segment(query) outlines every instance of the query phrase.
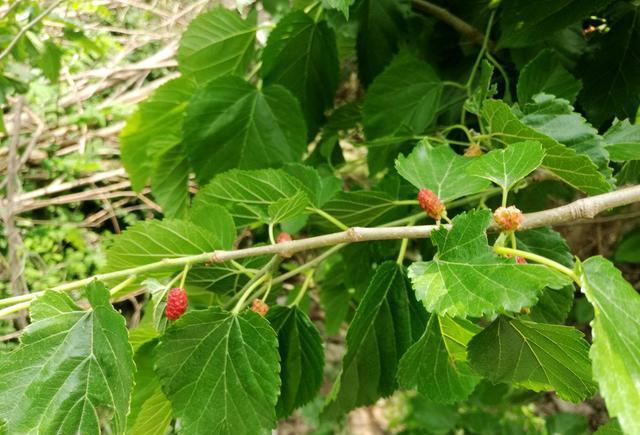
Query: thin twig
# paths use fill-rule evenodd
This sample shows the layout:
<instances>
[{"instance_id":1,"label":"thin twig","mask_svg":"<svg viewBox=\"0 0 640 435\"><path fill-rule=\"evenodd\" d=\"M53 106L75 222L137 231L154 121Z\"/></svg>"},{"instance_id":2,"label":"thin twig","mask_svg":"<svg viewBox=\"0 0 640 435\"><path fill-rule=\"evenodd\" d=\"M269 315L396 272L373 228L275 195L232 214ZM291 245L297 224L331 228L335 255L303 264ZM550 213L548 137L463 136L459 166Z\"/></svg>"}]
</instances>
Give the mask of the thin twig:
<instances>
[{"instance_id":1,"label":"thin twig","mask_svg":"<svg viewBox=\"0 0 640 435\"><path fill-rule=\"evenodd\" d=\"M440 227L435 225L421 225L423 226L382 227L369 228L363 227L352 227L345 231L286 242L274 245L267 245L234 250L219 250L193 255L166 259L136 267L101 274L57 286L49 290L58 291L67 291L83 287L95 280L108 280L143 274L150 271L166 268L182 267L188 264L218 263L255 256L287 254L329 246L366 241L428 238L432 232ZM640 184L616 191L582 199L566 205L540 212L525 214L521 230L551 225L567 221L593 217L597 214L608 209L633 203L640 202ZM23 295L0 299L0 307L30 301L45 293L41 291ZM0 313L11 314L12 310L7 310ZM274 279L273 284L278 282L282 276ZM449 228L449 224L441 227Z\"/></svg>"},{"instance_id":2,"label":"thin twig","mask_svg":"<svg viewBox=\"0 0 640 435\"><path fill-rule=\"evenodd\" d=\"M414 7L419 10L429 14L437 18L450 26L459 33L465 36L474 43L480 45L482 44L485 36L482 32L463 20L453 14L447 10L430 2L423 0L411 0ZM490 40L488 44L491 49L496 45Z\"/></svg>"}]
</instances>

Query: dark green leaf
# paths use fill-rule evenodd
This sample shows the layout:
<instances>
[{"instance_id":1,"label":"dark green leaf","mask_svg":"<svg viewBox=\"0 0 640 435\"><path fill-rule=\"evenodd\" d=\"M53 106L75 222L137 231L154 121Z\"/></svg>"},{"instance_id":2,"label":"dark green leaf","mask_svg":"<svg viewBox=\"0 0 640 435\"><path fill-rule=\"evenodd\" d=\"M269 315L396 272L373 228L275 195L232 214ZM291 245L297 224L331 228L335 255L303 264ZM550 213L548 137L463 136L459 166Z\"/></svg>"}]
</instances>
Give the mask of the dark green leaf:
<instances>
[{"instance_id":1,"label":"dark green leaf","mask_svg":"<svg viewBox=\"0 0 640 435\"><path fill-rule=\"evenodd\" d=\"M494 150L478 158L472 160L466 169L467 173L474 176L487 179L497 184L502 187L504 191L509 191L513 186L540 166L543 160L545 154L539 142L535 141L526 141L511 144L505 150Z\"/></svg>"},{"instance_id":2,"label":"dark green leaf","mask_svg":"<svg viewBox=\"0 0 640 435\"><path fill-rule=\"evenodd\" d=\"M353 4L355 0L326 0L326 4L331 8L336 9L343 13L343 14L348 21L349 17L349 7Z\"/></svg>"},{"instance_id":3,"label":"dark green leaf","mask_svg":"<svg viewBox=\"0 0 640 435\"><path fill-rule=\"evenodd\" d=\"M524 124L516 116L503 101L489 100L484 105L482 115L483 120L489 131L501 142L509 144L526 140L535 140L541 143L545 151L545 157L542 165L569 184L590 194L604 193L611 189L603 175L589 157L579 154L574 150L563 145L556 140Z\"/></svg>"},{"instance_id":4,"label":"dark green leaf","mask_svg":"<svg viewBox=\"0 0 640 435\"><path fill-rule=\"evenodd\" d=\"M597 435L625 435L621 428L619 423L617 419L613 419L604 425L600 426L594 434Z\"/></svg>"},{"instance_id":5,"label":"dark green leaf","mask_svg":"<svg viewBox=\"0 0 640 435\"><path fill-rule=\"evenodd\" d=\"M494 254L488 244L485 232L491 221L491 214L487 209L460 214L453 219L453 227L450 231L443 227L431 233L431 240L438 250L432 261L424 262L413 262L408 271L418 300L422 301L428 311L444 315L467 317L479 317L486 314L491 315L505 311L519 312L522 308L532 306L537 299L541 289L547 286L558 288L569 283L566 277L544 266L537 264L518 264L512 259L501 258Z\"/></svg>"},{"instance_id":6,"label":"dark green leaf","mask_svg":"<svg viewBox=\"0 0 640 435\"><path fill-rule=\"evenodd\" d=\"M397 136L416 135L423 132L434 121L439 105L440 97L442 90L442 83L431 66L410 54L402 53L395 58L382 74L376 77L365 95L363 109L363 123L366 136L369 140L387 136Z\"/></svg>"},{"instance_id":7,"label":"dark green leaf","mask_svg":"<svg viewBox=\"0 0 640 435\"><path fill-rule=\"evenodd\" d=\"M614 258L616 262L629 263L640 263L640 229L634 229L634 230L624 235L622 240L618 245L614 253Z\"/></svg>"},{"instance_id":8,"label":"dark green leaf","mask_svg":"<svg viewBox=\"0 0 640 435\"><path fill-rule=\"evenodd\" d=\"M290 415L296 408L305 404L314 398L321 386L323 378L324 352L321 339L318 330L305 313L296 307L287 307L277 306L270 309L267 314L267 318L278 335L278 346L281 364L281 391L276 408L277 418L284 418Z\"/></svg>"},{"instance_id":9,"label":"dark green leaf","mask_svg":"<svg viewBox=\"0 0 640 435\"><path fill-rule=\"evenodd\" d=\"M516 234L518 250L520 249L544 256L557 262L569 268L573 268L573 255L567 243L561 234L548 227L543 227L522 231L518 231Z\"/></svg>"},{"instance_id":10,"label":"dark green leaf","mask_svg":"<svg viewBox=\"0 0 640 435\"><path fill-rule=\"evenodd\" d=\"M506 318L501 316L483 331L474 337L469 344L469 361L475 370L493 382L506 382L536 391L555 389L561 398L574 402L579 402L593 395L598 390L591 379L591 369L588 352L589 347L581 332L572 327L543 324Z\"/></svg>"},{"instance_id":11,"label":"dark green leaf","mask_svg":"<svg viewBox=\"0 0 640 435\"><path fill-rule=\"evenodd\" d=\"M66 294L48 291L33 303L31 309L32 323L22 336L21 343L14 351L0 355L0 419L6 419L8 433L67 433L100 434L102 424L110 419L114 433L124 433L135 368L123 317L113 309L109 300L109 291L99 282L95 281L86 287L86 294L93 309L86 311L80 309Z\"/></svg>"},{"instance_id":12,"label":"dark green leaf","mask_svg":"<svg viewBox=\"0 0 640 435\"><path fill-rule=\"evenodd\" d=\"M247 67L252 57L254 50L256 28L256 14L251 12L246 20L242 19L237 12L219 7L200 15L191 22L182 36L177 56L180 70L184 76L193 78L200 85L227 74L242 74Z\"/></svg>"},{"instance_id":13,"label":"dark green leaf","mask_svg":"<svg viewBox=\"0 0 640 435\"><path fill-rule=\"evenodd\" d=\"M378 74L386 67L398 50L401 34L407 26L404 17L399 7L405 2L396 0L360 0L356 12L359 25L356 44L357 52L359 78L365 86L369 85Z\"/></svg>"},{"instance_id":14,"label":"dark green leaf","mask_svg":"<svg viewBox=\"0 0 640 435\"><path fill-rule=\"evenodd\" d=\"M581 76L584 87L579 99L593 123L598 126L615 116L621 119L628 118L635 119L640 101L640 5L629 2L616 2L607 15L617 17L610 22L611 30L596 41L596 47L588 51L577 69Z\"/></svg>"},{"instance_id":15,"label":"dark green leaf","mask_svg":"<svg viewBox=\"0 0 640 435\"><path fill-rule=\"evenodd\" d=\"M433 401L441 403L451 403L466 399L480 380L479 376L475 375L466 361L466 346L469 341L480 329L471 323L463 320L455 320L448 317L441 317L435 314L430 317L426 330L420 339L407 350L400 361L398 369L398 380L401 387L407 389L417 388L419 392Z\"/></svg>"},{"instance_id":16,"label":"dark green leaf","mask_svg":"<svg viewBox=\"0 0 640 435\"><path fill-rule=\"evenodd\" d=\"M589 301L594 306L595 318L592 323L593 339L590 355L593 362L593 373L599 384L601 393L605 400L610 415L618 418L620 425L626 434L640 433L640 410L637 405L640 401L640 345L640 295L622 276L621 272L608 260L598 256L590 258L583 263L582 289Z\"/></svg>"},{"instance_id":17,"label":"dark green leaf","mask_svg":"<svg viewBox=\"0 0 640 435\"><path fill-rule=\"evenodd\" d=\"M502 12L502 30L499 45L503 47L518 47L536 44L540 41L551 37L553 33L569 25L589 16L591 12L603 7L611 0L548 0L533 2L525 0L511 0L504 3L504 8Z\"/></svg>"},{"instance_id":18,"label":"dark green leaf","mask_svg":"<svg viewBox=\"0 0 640 435\"><path fill-rule=\"evenodd\" d=\"M191 164L200 182L206 182L216 174L232 168L251 169L279 166L285 163L299 160L306 148L306 132L305 123L296 100L285 88L277 85L269 86L259 90L238 77L226 76L215 80L195 93L187 108L184 127L184 138L187 145Z\"/></svg>"},{"instance_id":19,"label":"dark green leaf","mask_svg":"<svg viewBox=\"0 0 640 435\"><path fill-rule=\"evenodd\" d=\"M547 433L553 435L587 435L591 432L587 429L589 425L586 417L580 414L564 412L560 412L547 417L546 424Z\"/></svg>"},{"instance_id":20,"label":"dark green leaf","mask_svg":"<svg viewBox=\"0 0 640 435\"><path fill-rule=\"evenodd\" d=\"M517 89L518 100L521 105L529 102L536 95L540 93L549 94L573 102L580 91L582 87L581 81L572 76L562 65L558 56L551 50L546 50L542 51L522 69L518 80Z\"/></svg>"},{"instance_id":21,"label":"dark green leaf","mask_svg":"<svg viewBox=\"0 0 640 435\"><path fill-rule=\"evenodd\" d=\"M181 431L191 434L242 434L253 435L274 427L276 419L275 410L280 384L276 334L265 319L250 310L240 316L225 312L216 307L207 310L187 312L166 333L157 349L156 368L163 390L171 402L176 417L181 419Z\"/></svg>"},{"instance_id":22,"label":"dark green leaf","mask_svg":"<svg viewBox=\"0 0 640 435\"><path fill-rule=\"evenodd\" d=\"M306 120L309 135L313 137L324 120L324 111L333 106L334 94L339 82L339 67L335 36L325 21L317 23L302 11L294 11L280 20L275 28L270 34L262 55L262 63L261 74L266 85L275 84L281 85L288 89L299 101Z\"/></svg>"},{"instance_id":23,"label":"dark green leaf","mask_svg":"<svg viewBox=\"0 0 640 435\"><path fill-rule=\"evenodd\" d=\"M483 60L481 64L480 71L475 88L473 88L471 97L466 100L464 104L464 107L468 112L480 115L484 102L488 99L494 96L497 92L497 86L490 83L494 72L494 66L486 60Z\"/></svg>"},{"instance_id":24,"label":"dark green leaf","mask_svg":"<svg viewBox=\"0 0 640 435\"><path fill-rule=\"evenodd\" d=\"M604 135L604 144L610 156L611 160L617 161L640 160L640 124L630 124L629 120L626 119L622 121L616 120L612 126L607 131Z\"/></svg>"},{"instance_id":25,"label":"dark green leaf","mask_svg":"<svg viewBox=\"0 0 640 435\"><path fill-rule=\"evenodd\" d=\"M418 189L428 188L436 193L441 200L445 202L482 191L489 186L489 181L467 175L466 170L472 160L456 154L449 146L445 145L434 147L419 145L407 156L399 155L396 161L395 166L399 174Z\"/></svg>"},{"instance_id":26,"label":"dark green leaf","mask_svg":"<svg viewBox=\"0 0 640 435\"><path fill-rule=\"evenodd\" d=\"M395 375L398 361L413 341L409 311L408 285L402 267L392 262L387 262L379 266L359 305L348 329L346 338L347 350L343 360L342 371L329 396L324 413L326 417L335 417L356 407L373 403L380 397L390 395L395 390Z\"/></svg>"},{"instance_id":27,"label":"dark green leaf","mask_svg":"<svg viewBox=\"0 0 640 435\"><path fill-rule=\"evenodd\" d=\"M394 204L394 199L385 192L363 190L361 191L339 192L334 198L325 204L323 210L339 220L346 225L350 227L355 226L372 226L381 224L401 217L405 215L403 209ZM317 222L324 226L332 225L317 218L315 222Z\"/></svg>"}]
</instances>

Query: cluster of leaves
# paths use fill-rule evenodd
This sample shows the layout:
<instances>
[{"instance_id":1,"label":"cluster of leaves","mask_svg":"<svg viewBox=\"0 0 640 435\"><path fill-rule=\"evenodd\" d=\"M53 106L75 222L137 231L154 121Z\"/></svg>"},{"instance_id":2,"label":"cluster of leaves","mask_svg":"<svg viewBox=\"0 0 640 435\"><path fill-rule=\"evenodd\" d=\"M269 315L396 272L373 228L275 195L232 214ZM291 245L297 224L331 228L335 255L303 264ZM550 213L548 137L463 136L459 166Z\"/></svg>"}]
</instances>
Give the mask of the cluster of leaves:
<instances>
[{"instance_id":1,"label":"cluster of leaves","mask_svg":"<svg viewBox=\"0 0 640 435\"><path fill-rule=\"evenodd\" d=\"M136 190L150 183L166 219L136 223L112 241L104 272L131 271L125 284L94 282L84 290L92 309L84 310L63 293L47 292L31 304L32 321L14 352L0 356L0 414L11 433L54 431L96 433L106 425L115 433L164 433L170 425L185 433L261 434L317 396L324 379L324 339L348 323L341 369L319 415L329 421L400 390L415 391L439 412L465 413L490 382L515 395L522 390L553 391L566 401L581 402L600 392L614 421L601 430L640 431L640 322L640 297L611 262L601 256L575 261L562 236L548 227L501 235L491 247L487 233L496 196L528 199L522 209L546 208L550 195L535 180L551 176L554 189L602 194L635 178L640 157L640 131L634 121L639 95L640 6L628 1L584 2L565 0L544 9L524 1L477 3L458 14L488 32L479 46L436 19L420 14L421 4L386 0L329 0L322 2L263 1L242 14L217 7L195 19L183 35L177 55L181 77L161 86L130 118L121 136L122 160ZM429 242L411 246L395 241L339 246L324 254L322 266L304 257L260 257L209 265L203 259L243 243L273 243L275 227L301 237L357 226L410 225L426 217L415 199L418 189L432 189L447 206L452 226L435 229ZM124 321L109 304L109 297L143 286L149 294L141 324L127 334ZM594 308L591 343L578 328L564 325L573 304L576 283ZM162 315L165 295L178 279L184 280L191 308L170 326ZM318 289L325 322L311 321L307 296L311 284ZM582 33L582 19L599 13L609 21L595 33ZM265 317L246 309L249 298L263 296L272 307ZM284 298L284 282L302 270L306 279ZM499 254L515 248L533 261L523 264ZM276 25L257 24L258 6L271 13ZM472 434L494 430L467 421L459 426ZM256 33L269 30L265 47L258 47ZM188 193L191 173L200 187L194 197ZM348 87L356 76L365 92Z\"/></svg>"}]
</instances>

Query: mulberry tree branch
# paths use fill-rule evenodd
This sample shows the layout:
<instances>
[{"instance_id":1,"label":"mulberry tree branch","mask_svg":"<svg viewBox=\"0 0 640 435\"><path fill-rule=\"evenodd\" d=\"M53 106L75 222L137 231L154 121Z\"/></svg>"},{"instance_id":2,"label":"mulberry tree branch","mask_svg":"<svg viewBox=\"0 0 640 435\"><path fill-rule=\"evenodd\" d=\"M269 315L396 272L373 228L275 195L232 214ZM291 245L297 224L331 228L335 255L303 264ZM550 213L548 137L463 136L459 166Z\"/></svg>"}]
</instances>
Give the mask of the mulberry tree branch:
<instances>
[{"instance_id":1,"label":"mulberry tree branch","mask_svg":"<svg viewBox=\"0 0 640 435\"><path fill-rule=\"evenodd\" d=\"M272 255L290 255L297 252L342 244L369 241L428 238L438 225L421 225L419 226L373 227L353 227L344 231L277 244L233 250L220 250L176 258L170 258L132 268L101 274L60 285L51 289L55 291L68 291L82 287L95 280L108 280L122 278L172 266L184 266L188 264L219 263L253 256ZM600 195L584 198L563 206L525 215L521 230L563 223L593 217L606 210L640 201L640 184ZM15 312L13 304L19 304L20 309L26 308L26 303L45 293L41 291L0 300L0 306L10 306L0 311L0 317ZM443 227L450 228L449 224Z\"/></svg>"}]
</instances>

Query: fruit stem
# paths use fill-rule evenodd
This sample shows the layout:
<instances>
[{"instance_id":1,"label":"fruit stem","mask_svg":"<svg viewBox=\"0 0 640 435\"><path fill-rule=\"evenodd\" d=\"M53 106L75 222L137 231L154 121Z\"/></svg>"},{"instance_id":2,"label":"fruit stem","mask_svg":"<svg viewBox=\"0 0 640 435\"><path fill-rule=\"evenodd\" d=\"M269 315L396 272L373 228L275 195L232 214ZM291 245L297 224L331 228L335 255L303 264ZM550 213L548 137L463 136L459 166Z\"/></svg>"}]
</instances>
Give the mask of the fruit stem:
<instances>
[{"instance_id":1,"label":"fruit stem","mask_svg":"<svg viewBox=\"0 0 640 435\"><path fill-rule=\"evenodd\" d=\"M322 217L328 221L332 223L337 227L342 230L345 231L349 229L350 228L339 220L328 213L320 209L312 207L307 207L307 210L316 214Z\"/></svg>"},{"instance_id":2,"label":"fruit stem","mask_svg":"<svg viewBox=\"0 0 640 435\"><path fill-rule=\"evenodd\" d=\"M110 290L110 297L114 297L119 291L126 287L138 277L135 274L130 276L115 286Z\"/></svg>"},{"instance_id":3,"label":"fruit stem","mask_svg":"<svg viewBox=\"0 0 640 435\"><path fill-rule=\"evenodd\" d=\"M185 288L185 283L187 275L191 267L191 264L186 264L181 274L181 276L179 288L180 288L184 290Z\"/></svg>"},{"instance_id":4,"label":"fruit stem","mask_svg":"<svg viewBox=\"0 0 640 435\"><path fill-rule=\"evenodd\" d=\"M532 261L542 264L568 276L579 285L581 285L579 278L574 271L561 264L554 261L546 257L529 252L505 247L494 247L493 249L497 254L504 255L519 256Z\"/></svg>"},{"instance_id":5,"label":"fruit stem","mask_svg":"<svg viewBox=\"0 0 640 435\"><path fill-rule=\"evenodd\" d=\"M241 298L238 301L232 311L233 314L236 315L240 312L244 304L252 292L261 284L267 279L271 279L269 274L264 274L250 284L242 294Z\"/></svg>"},{"instance_id":6,"label":"fruit stem","mask_svg":"<svg viewBox=\"0 0 640 435\"><path fill-rule=\"evenodd\" d=\"M273 223L269 223L268 227L268 231L269 237L271 244L276 244L276 241L274 235L274 227Z\"/></svg>"},{"instance_id":7,"label":"fruit stem","mask_svg":"<svg viewBox=\"0 0 640 435\"><path fill-rule=\"evenodd\" d=\"M297 306L299 305L311 283L314 272L314 270L313 270L306 272L306 276L302 286L296 297L290 306L290 307Z\"/></svg>"}]
</instances>

